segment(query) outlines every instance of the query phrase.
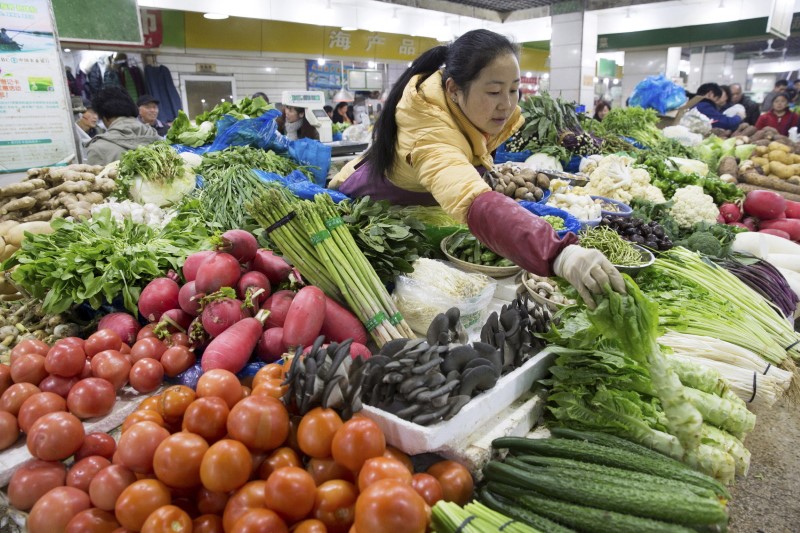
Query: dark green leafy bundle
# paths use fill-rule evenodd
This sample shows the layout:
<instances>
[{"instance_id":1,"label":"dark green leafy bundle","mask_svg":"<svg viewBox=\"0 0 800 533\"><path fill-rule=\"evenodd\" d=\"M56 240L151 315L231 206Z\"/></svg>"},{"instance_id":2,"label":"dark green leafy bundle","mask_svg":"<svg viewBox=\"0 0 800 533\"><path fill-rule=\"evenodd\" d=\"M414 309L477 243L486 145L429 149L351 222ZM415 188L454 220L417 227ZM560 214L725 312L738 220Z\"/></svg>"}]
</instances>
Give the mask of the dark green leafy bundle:
<instances>
[{"instance_id":1,"label":"dark green leafy bundle","mask_svg":"<svg viewBox=\"0 0 800 533\"><path fill-rule=\"evenodd\" d=\"M174 144L185 144L189 146L197 147L212 142L216 135L216 122L226 115L230 115L239 120L258 117L275 107L260 97L252 99L246 97L235 103L226 101L219 104L210 110L197 116L193 123L181 109L178 116L172 124L166 136L168 142Z\"/></svg>"},{"instance_id":2,"label":"dark green leafy bundle","mask_svg":"<svg viewBox=\"0 0 800 533\"><path fill-rule=\"evenodd\" d=\"M72 306L86 302L95 309L121 296L126 309L136 315L138 299L142 289L153 279L163 275L170 269L179 270L186 256L195 251L209 248L213 230L199 214L196 204L188 204L165 227L158 229L126 219L121 223L117 222L106 208L89 221L53 220L52 225L55 230L52 234L30 235L24 240L20 250L2 265L4 270L16 266L12 279L34 297L43 300L43 308L47 313L55 314L63 312Z\"/></svg>"},{"instance_id":3,"label":"dark green leafy bundle","mask_svg":"<svg viewBox=\"0 0 800 533\"><path fill-rule=\"evenodd\" d=\"M632 138L645 146L650 147L659 145L663 139L663 135L656 125L659 119L657 113L652 109L645 109L635 106L624 108L614 108L607 114L602 123L608 133Z\"/></svg>"},{"instance_id":4,"label":"dark green leafy bundle","mask_svg":"<svg viewBox=\"0 0 800 533\"><path fill-rule=\"evenodd\" d=\"M359 248L369 261L383 283L391 283L398 274L413 272L412 263L421 257L427 257L432 250L425 237L426 226L417 219L402 212L403 207L393 206L386 201L373 202L367 196L352 202L341 202L338 207Z\"/></svg>"},{"instance_id":5,"label":"dark green leafy bundle","mask_svg":"<svg viewBox=\"0 0 800 533\"><path fill-rule=\"evenodd\" d=\"M735 184L727 183L714 176L705 177L698 174L687 174L669 165L667 157L648 151L639 154L637 162L645 166L650 174L652 183L664 193L665 198L671 198L677 189L690 185L699 185L705 193L712 197L717 205L727 202L734 202L742 198L744 194Z\"/></svg>"},{"instance_id":6,"label":"dark green leafy bundle","mask_svg":"<svg viewBox=\"0 0 800 533\"><path fill-rule=\"evenodd\" d=\"M562 133L569 132L577 135L583 133L576 111L576 107L574 103L550 96L546 91L538 95L528 97L520 102L522 115L525 119L525 124L518 134L520 137L529 139L526 148L538 153L544 153L562 159L567 159L569 152L560 142Z\"/></svg>"},{"instance_id":7,"label":"dark green leafy bundle","mask_svg":"<svg viewBox=\"0 0 800 533\"><path fill-rule=\"evenodd\" d=\"M626 141L618 135L609 133L602 123L587 115L583 114L579 116L580 124L585 131L603 140L602 144L600 147L600 153L604 155L621 153L632 154L634 157L641 150L630 143Z\"/></svg>"},{"instance_id":8,"label":"dark green leafy bundle","mask_svg":"<svg viewBox=\"0 0 800 533\"><path fill-rule=\"evenodd\" d=\"M257 169L285 176L298 169L310 179L311 175L307 168L286 157L277 154L270 150L263 150L247 146L232 146L220 151L207 153L203 157L203 161L196 171L207 180L212 180L222 174L226 169L237 165L249 169Z\"/></svg>"}]
</instances>

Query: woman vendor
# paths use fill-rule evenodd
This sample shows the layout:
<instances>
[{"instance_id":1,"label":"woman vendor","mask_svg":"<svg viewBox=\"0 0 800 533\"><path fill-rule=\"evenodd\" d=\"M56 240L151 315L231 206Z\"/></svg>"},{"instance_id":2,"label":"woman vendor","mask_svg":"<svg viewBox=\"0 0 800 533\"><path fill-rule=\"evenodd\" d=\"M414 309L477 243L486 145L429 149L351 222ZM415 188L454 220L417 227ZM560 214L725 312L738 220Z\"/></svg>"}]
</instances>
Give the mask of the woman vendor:
<instances>
[{"instance_id":1,"label":"woman vendor","mask_svg":"<svg viewBox=\"0 0 800 533\"><path fill-rule=\"evenodd\" d=\"M467 224L471 232L486 246L524 269L540 275L558 275L574 286L589 306L594 307L592 295L601 293L604 285L610 283L615 291L625 292L624 280L601 252L577 246L577 236L570 233L561 240L546 221L534 215L510 198L491 189L481 178L482 171L493 166L492 152L523 125L524 120L517 105L520 76L517 47L506 38L489 30L475 30L466 33L448 46L436 46L418 57L393 86L373 133L373 143L364 155L345 166L332 180L331 186L352 197L370 196L374 200L385 200L404 205L439 205L459 222Z\"/></svg>"}]
</instances>

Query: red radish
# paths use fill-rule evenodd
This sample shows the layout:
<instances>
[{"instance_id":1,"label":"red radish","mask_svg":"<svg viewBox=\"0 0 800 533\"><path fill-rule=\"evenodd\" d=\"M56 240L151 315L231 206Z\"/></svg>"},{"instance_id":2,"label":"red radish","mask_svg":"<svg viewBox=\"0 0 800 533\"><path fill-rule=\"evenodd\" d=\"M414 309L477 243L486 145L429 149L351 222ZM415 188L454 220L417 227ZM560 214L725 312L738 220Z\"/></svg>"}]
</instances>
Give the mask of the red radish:
<instances>
[{"instance_id":1,"label":"red radish","mask_svg":"<svg viewBox=\"0 0 800 533\"><path fill-rule=\"evenodd\" d=\"M284 259L268 249L258 249L252 263L252 269L260 272L266 275L274 287L287 280L292 271L291 267Z\"/></svg>"},{"instance_id":2,"label":"red radish","mask_svg":"<svg viewBox=\"0 0 800 533\"><path fill-rule=\"evenodd\" d=\"M765 230L775 229L786 232L791 240L800 241L800 219L776 219L772 220L763 220L760 224L760 229Z\"/></svg>"},{"instance_id":3,"label":"red radish","mask_svg":"<svg viewBox=\"0 0 800 533\"><path fill-rule=\"evenodd\" d=\"M286 350L282 340L283 334L283 328L277 327L265 330L259 340L256 349L256 355L264 361L270 363L277 361Z\"/></svg>"},{"instance_id":4,"label":"red radish","mask_svg":"<svg viewBox=\"0 0 800 533\"><path fill-rule=\"evenodd\" d=\"M233 256L241 263L247 263L255 257L258 247L258 243L252 233L239 229L233 229L222 234L221 238L222 242L218 248L219 251L226 252Z\"/></svg>"},{"instance_id":5,"label":"red radish","mask_svg":"<svg viewBox=\"0 0 800 533\"><path fill-rule=\"evenodd\" d=\"M746 213L765 220L780 218L782 214L785 218L786 201L785 198L776 192L761 190L755 190L747 193L744 203L744 209Z\"/></svg>"},{"instance_id":6,"label":"red radish","mask_svg":"<svg viewBox=\"0 0 800 533\"><path fill-rule=\"evenodd\" d=\"M124 343L131 345L136 341L136 337L141 328L137 319L128 313L120 312L109 314L103 317L98 324L97 330L110 329L116 332L120 337Z\"/></svg>"},{"instance_id":7,"label":"red radish","mask_svg":"<svg viewBox=\"0 0 800 533\"><path fill-rule=\"evenodd\" d=\"M800 202L792 201L790 200L786 200L786 207L785 214L787 218L800 219Z\"/></svg>"},{"instance_id":8,"label":"red radish","mask_svg":"<svg viewBox=\"0 0 800 533\"><path fill-rule=\"evenodd\" d=\"M292 301L286 316L283 327L284 331L283 338L284 345L290 350L299 346L306 346L312 344L320 332L325 316L325 304L326 298L322 290L313 286L306 286L299 291Z\"/></svg>"},{"instance_id":9,"label":"red radish","mask_svg":"<svg viewBox=\"0 0 800 533\"><path fill-rule=\"evenodd\" d=\"M244 318L213 339L204 352L201 361L201 366L204 372L214 369L221 368L235 373L244 368L261 336L263 328L263 322L266 317L267 311L260 311L255 318Z\"/></svg>"},{"instance_id":10,"label":"red radish","mask_svg":"<svg viewBox=\"0 0 800 533\"><path fill-rule=\"evenodd\" d=\"M166 311L162 316L159 322L159 325L163 324L163 327L168 331L174 332L175 331L185 331L190 325L194 317L181 309L177 308Z\"/></svg>"},{"instance_id":11,"label":"red radish","mask_svg":"<svg viewBox=\"0 0 800 533\"><path fill-rule=\"evenodd\" d=\"M212 337L216 337L227 329L247 316L244 311L242 301L231 298L221 298L212 301L206 305L201 315L202 324L207 333Z\"/></svg>"},{"instance_id":12,"label":"red radish","mask_svg":"<svg viewBox=\"0 0 800 533\"><path fill-rule=\"evenodd\" d=\"M200 313L201 301L205 294L196 292L196 281L190 281L182 286L179 292L179 305L182 310L192 316L198 316Z\"/></svg>"},{"instance_id":13,"label":"red radish","mask_svg":"<svg viewBox=\"0 0 800 533\"><path fill-rule=\"evenodd\" d=\"M325 297L325 314L320 333L325 336L328 342L342 342L347 339L353 339L353 341L362 345L368 342L367 331L361 322L353 313L330 298Z\"/></svg>"},{"instance_id":14,"label":"red radish","mask_svg":"<svg viewBox=\"0 0 800 533\"><path fill-rule=\"evenodd\" d=\"M757 221L758 220L753 217L745 217L742 222L750 231L756 231L757 227Z\"/></svg>"},{"instance_id":15,"label":"red radish","mask_svg":"<svg viewBox=\"0 0 800 533\"><path fill-rule=\"evenodd\" d=\"M219 290L224 287L235 287L238 280L241 274L239 263L234 257L226 253L216 253L200 265L195 280L195 287L198 292L210 294Z\"/></svg>"},{"instance_id":16,"label":"red radish","mask_svg":"<svg viewBox=\"0 0 800 533\"><path fill-rule=\"evenodd\" d=\"M180 284L181 280L180 275L175 271L171 269L167 272L166 277Z\"/></svg>"},{"instance_id":17,"label":"red radish","mask_svg":"<svg viewBox=\"0 0 800 533\"><path fill-rule=\"evenodd\" d=\"M260 307L267 299L270 295L271 291L271 285L269 280L265 274L257 271L251 271L243 274L237 285L237 295L242 301L247 301L247 293L250 288L251 294L261 290L253 303L256 307Z\"/></svg>"},{"instance_id":18,"label":"red radish","mask_svg":"<svg viewBox=\"0 0 800 533\"><path fill-rule=\"evenodd\" d=\"M752 231L747 225L740 222L733 222L729 224L727 225L729 225L746 229Z\"/></svg>"},{"instance_id":19,"label":"red radish","mask_svg":"<svg viewBox=\"0 0 800 533\"><path fill-rule=\"evenodd\" d=\"M350 347L350 355L353 360L360 356L365 360L369 359L372 355L372 352L365 345L358 342L353 342Z\"/></svg>"},{"instance_id":20,"label":"red radish","mask_svg":"<svg viewBox=\"0 0 800 533\"><path fill-rule=\"evenodd\" d=\"M179 306L178 296L180 288L176 282L168 278L157 278L150 282L144 289L139 297L138 306L140 313L150 322L154 322L158 321L163 313L168 310L178 308Z\"/></svg>"},{"instance_id":21,"label":"red radish","mask_svg":"<svg viewBox=\"0 0 800 533\"><path fill-rule=\"evenodd\" d=\"M719 208L720 214L724 219L723 223L727 223L738 222L742 220L742 212L736 204L730 203L725 203Z\"/></svg>"},{"instance_id":22,"label":"red radish","mask_svg":"<svg viewBox=\"0 0 800 533\"><path fill-rule=\"evenodd\" d=\"M262 308L271 312L265 324L268 328L277 327L283 327L290 305L296 294L294 291L286 290L281 290L271 295L262 306Z\"/></svg>"},{"instance_id":23,"label":"red radish","mask_svg":"<svg viewBox=\"0 0 800 533\"><path fill-rule=\"evenodd\" d=\"M717 217L716 219L716 223L721 224L725 224L727 223L724 216L720 213Z\"/></svg>"},{"instance_id":24,"label":"red radish","mask_svg":"<svg viewBox=\"0 0 800 533\"><path fill-rule=\"evenodd\" d=\"M184 278L187 282L194 281L196 278L197 272L201 264L215 253L214 251L207 250L194 253L188 256L185 261L182 270Z\"/></svg>"},{"instance_id":25,"label":"red radish","mask_svg":"<svg viewBox=\"0 0 800 533\"><path fill-rule=\"evenodd\" d=\"M760 232L758 233L763 233L772 235L784 238L784 239L791 240L789 234L784 231L777 229L763 229L758 231Z\"/></svg>"}]
</instances>

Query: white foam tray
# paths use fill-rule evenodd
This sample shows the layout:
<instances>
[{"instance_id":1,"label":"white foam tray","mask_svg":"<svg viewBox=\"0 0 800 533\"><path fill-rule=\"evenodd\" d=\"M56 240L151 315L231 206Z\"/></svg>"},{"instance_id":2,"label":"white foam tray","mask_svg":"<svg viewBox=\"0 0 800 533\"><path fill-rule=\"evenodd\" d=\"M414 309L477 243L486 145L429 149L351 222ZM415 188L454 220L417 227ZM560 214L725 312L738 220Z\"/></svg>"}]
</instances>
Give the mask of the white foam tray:
<instances>
[{"instance_id":1,"label":"white foam tray","mask_svg":"<svg viewBox=\"0 0 800 533\"><path fill-rule=\"evenodd\" d=\"M452 419L429 426L422 426L402 419L393 414L372 406L365 405L361 413L375 421L383 431L388 443L411 455L442 450L452 447L456 443L468 443L487 431L485 425L529 390L535 382L545 377L552 362L552 355L546 348L521 367L500 378L493 388L475 397Z\"/></svg>"}]
</instances>

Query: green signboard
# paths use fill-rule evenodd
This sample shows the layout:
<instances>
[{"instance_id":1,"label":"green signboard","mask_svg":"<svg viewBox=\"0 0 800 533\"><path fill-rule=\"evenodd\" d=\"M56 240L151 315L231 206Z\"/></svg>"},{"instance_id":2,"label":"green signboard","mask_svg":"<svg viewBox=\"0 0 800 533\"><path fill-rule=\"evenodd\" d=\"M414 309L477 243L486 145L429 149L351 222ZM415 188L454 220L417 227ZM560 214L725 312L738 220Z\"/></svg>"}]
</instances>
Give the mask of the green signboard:
<instances>
[{"instance_id":1,"label":"green signboard","mask_svg":"<svg viewBox=\"0 0 800 533\"><path fill-rule=\"evenodd\" d=\"M136 0L52 0L59 40L63 40L125 44L143 44L140 15Z\"/></svg>"}]
</instances>

